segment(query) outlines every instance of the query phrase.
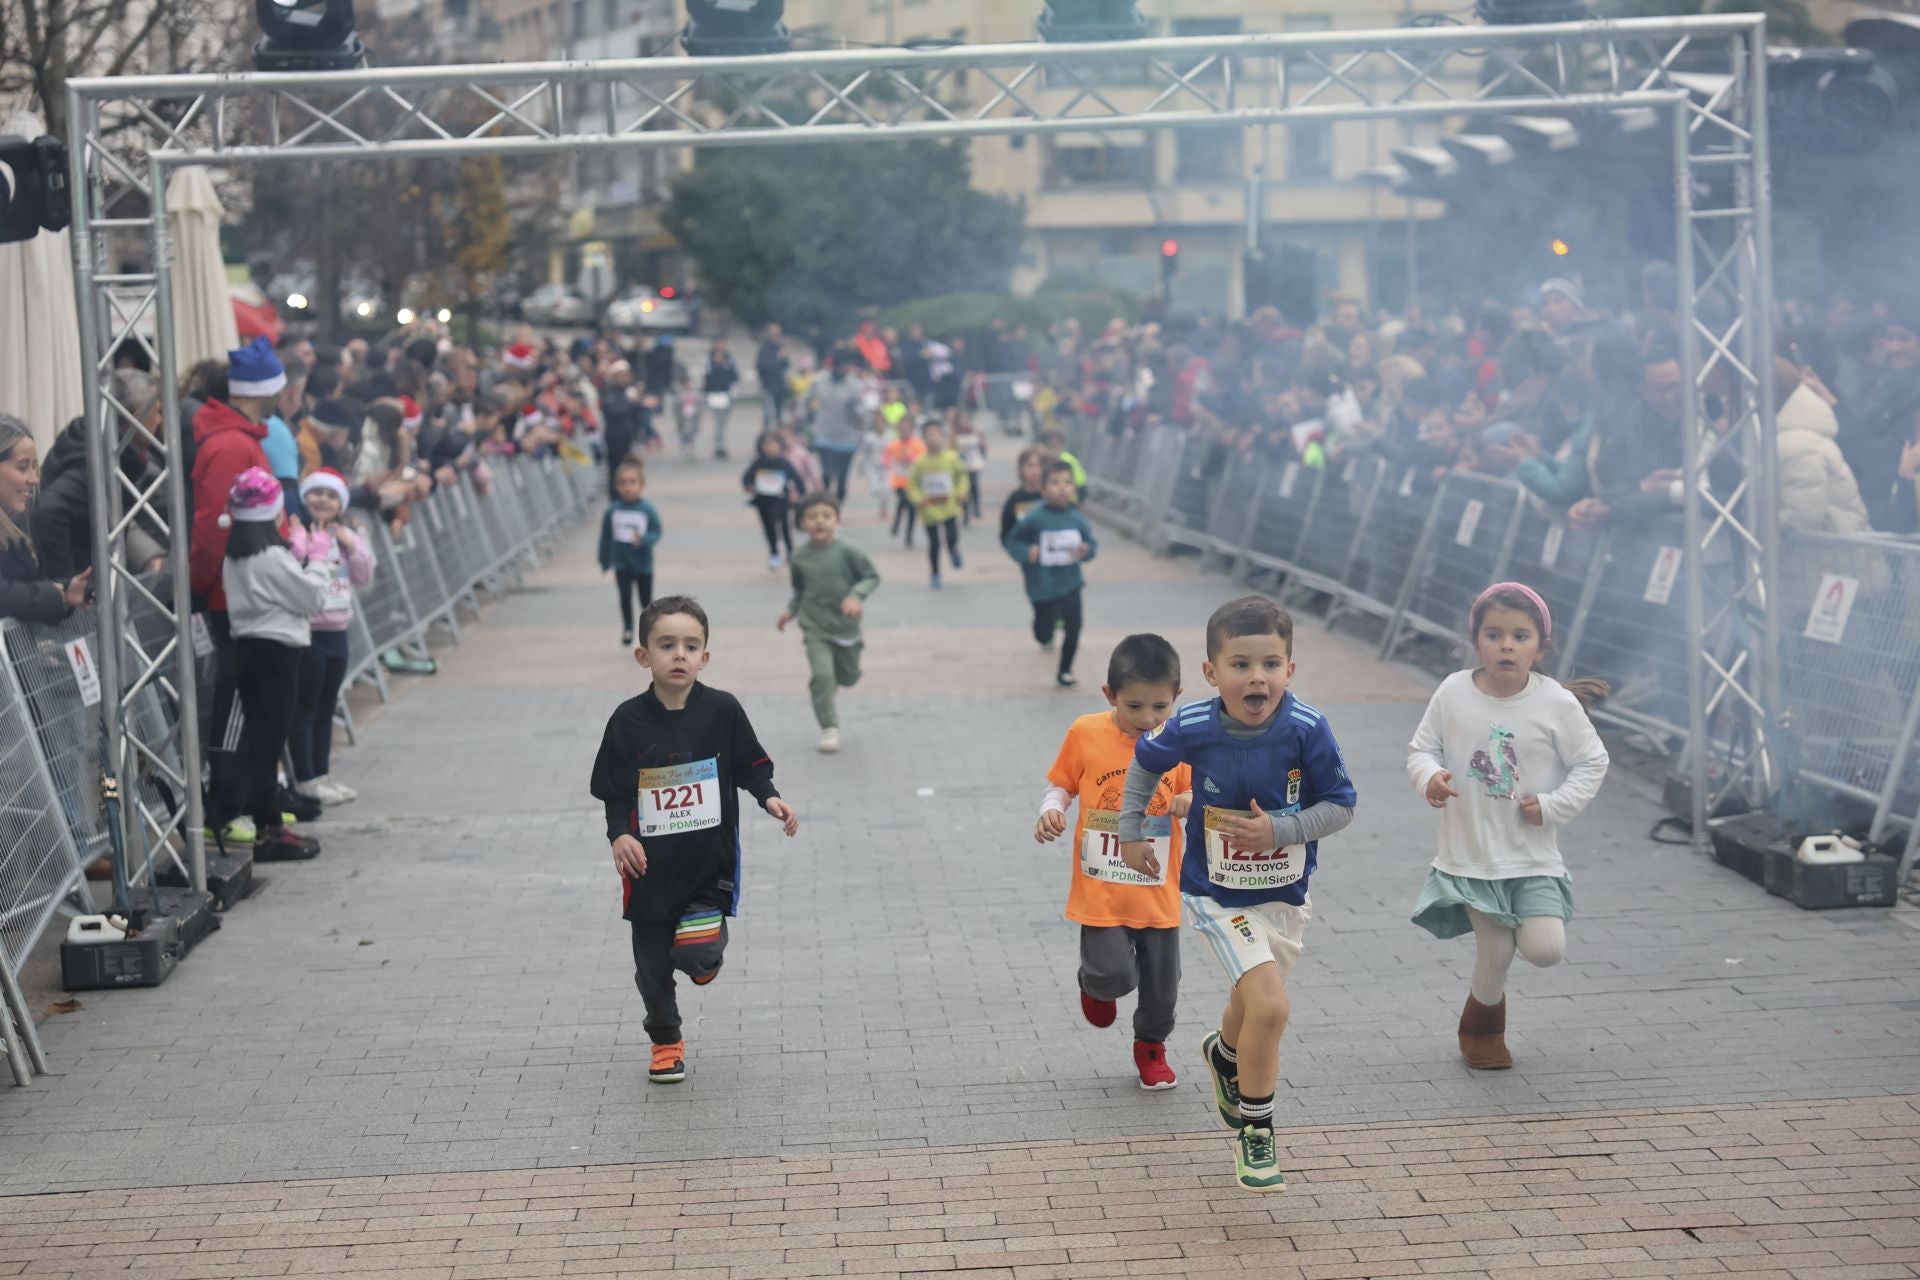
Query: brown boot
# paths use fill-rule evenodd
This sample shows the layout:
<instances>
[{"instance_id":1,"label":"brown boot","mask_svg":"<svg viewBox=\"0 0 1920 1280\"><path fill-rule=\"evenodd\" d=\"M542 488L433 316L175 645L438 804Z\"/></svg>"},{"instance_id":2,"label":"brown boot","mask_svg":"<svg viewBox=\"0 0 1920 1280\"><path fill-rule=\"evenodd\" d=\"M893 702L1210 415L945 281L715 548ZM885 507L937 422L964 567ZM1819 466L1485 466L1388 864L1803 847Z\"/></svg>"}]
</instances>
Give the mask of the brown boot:
<instances>
[{"instance_id":1,"label":"brown boot","mask_svg":"<svg viewBox=\"0 0 1920 1280\"><path fill-rule=\"evenodd\" d=\"M1513 1062L1504 1041L1505 1019L1505 998L1495 1005L1486 1007L1469 994L1458 1028L1460 1051L1467 1066L1477 1070L1500 1070L1512 1068Z\"/></svg>"}]
</instances>

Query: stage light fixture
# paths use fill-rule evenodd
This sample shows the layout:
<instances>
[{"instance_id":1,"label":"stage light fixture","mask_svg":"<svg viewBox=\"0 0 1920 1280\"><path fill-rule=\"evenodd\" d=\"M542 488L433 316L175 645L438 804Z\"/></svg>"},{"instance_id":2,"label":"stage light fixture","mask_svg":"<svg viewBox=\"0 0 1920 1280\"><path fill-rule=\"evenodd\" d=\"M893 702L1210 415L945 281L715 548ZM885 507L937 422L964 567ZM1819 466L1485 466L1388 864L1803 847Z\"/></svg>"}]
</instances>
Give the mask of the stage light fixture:
<instances>
[{"instance_id":1,"label":"stage light fixture","mask_svg":"<svg viewBox=\"0 0 1920 1280\"><path fill-rule=\"evenodd\" d=\"M1043 41L1066 42L1115 41L1137 39L1149 34L1149 23L1142 16L1133 0L1048 0L1036 25L1037 34Z\"/></svg>"},{"instance_id":2,"label":"stage light fixture","mask_svg":"<svg viewBox=\"0 0 1920 1280\"><path fill-rule=\"evenodd\" d=\"M355 19L352 0L255 0L255 11L264 37L253 46L253 59L257 69L267 72L292 72L353 69L364 63L367 50L355 32Z\"/></svg>"},{"instance_id":3,"label":"stage light fixture","mask_svg":"<svg viewBox=\"0 0 1920 1280\"><path fill-rule=\"evenodd\" d=\"M0 229L0 244L30 240L42 230L56 232L65 229L71 221L71 201L68 188L68 152L65 144L52 136L29 139L17 136L0 136Z\"/></svg>"},{"instance_id":4,"label":"stage light fixture","mask_svg":"<svg viewBox=\"0 0 1920 1280\"><path fill-rule=\"evenodd\" d=\"M687 0L688 23L682 34L681 43L687 54L694 57L757 55L783 53L790 50L790 33L783 21L784 0Z\"/></svg>"}]
</instances>

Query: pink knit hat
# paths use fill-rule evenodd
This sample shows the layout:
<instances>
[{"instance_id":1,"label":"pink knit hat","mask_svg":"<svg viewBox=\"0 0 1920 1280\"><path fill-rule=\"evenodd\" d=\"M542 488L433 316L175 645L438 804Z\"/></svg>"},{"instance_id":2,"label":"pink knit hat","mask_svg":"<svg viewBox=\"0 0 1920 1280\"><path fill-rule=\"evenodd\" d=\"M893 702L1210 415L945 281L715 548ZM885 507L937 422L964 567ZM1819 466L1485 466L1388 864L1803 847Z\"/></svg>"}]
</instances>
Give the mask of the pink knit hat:
<instances>
[{"instance_id":1,"label":"pink knit hat","mask_svg":"<svg viewBox=\"0 0 1920 1280\"><path fill-rule=\"evenodd\" d=\"M279 481L268 472L258 467L250 467L238 476L229 494L227 513L220 517L220 526L226 528L237 522L264 523L278 520L284 510L284 495Z\"/></svg>"}]
</instances>

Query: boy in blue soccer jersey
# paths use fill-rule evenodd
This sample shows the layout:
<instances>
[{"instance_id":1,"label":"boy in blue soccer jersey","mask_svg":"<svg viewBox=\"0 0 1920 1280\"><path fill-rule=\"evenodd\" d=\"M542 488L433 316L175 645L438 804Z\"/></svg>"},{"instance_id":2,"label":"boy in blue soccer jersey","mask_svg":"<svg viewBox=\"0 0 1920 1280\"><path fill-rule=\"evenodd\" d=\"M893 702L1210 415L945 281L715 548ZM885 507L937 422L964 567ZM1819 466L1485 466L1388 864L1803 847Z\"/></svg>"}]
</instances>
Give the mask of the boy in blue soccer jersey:
<instances>
[{"instance_id":1,"label":"boy in blue soccer jersey","mask_svg":"<svg viewBox=\"0 0 1920 1280\"><path fill-rule=\"evenodd\" d=\"M1318 840L1348 826L1357 796L1326 718L1291 695L1293 625L1288 613L1263 596L1247 596L1219 607L1207 623L1204 675L1220 696L1183 706L1162 726L1139 740L1127 777L1118 824L1124 862L1145 875L1160 873L1152 845L1142 839L1142 820L1160 776L1183 762L1191 766L1193 804L1188 815L1180 888L1187 922L1205 938L1233 985L1219 1030L1204 1037L1202 1051L1214 1081L1221 1121L1237 1132L1236 1173L1241 1186L1256 1193L1285 1191L1273 1134L1279 1043L1290 1014L1285 981L1301 951L1310 914L1309 878L1316 866Z\"/></svg>"}]
</instances>

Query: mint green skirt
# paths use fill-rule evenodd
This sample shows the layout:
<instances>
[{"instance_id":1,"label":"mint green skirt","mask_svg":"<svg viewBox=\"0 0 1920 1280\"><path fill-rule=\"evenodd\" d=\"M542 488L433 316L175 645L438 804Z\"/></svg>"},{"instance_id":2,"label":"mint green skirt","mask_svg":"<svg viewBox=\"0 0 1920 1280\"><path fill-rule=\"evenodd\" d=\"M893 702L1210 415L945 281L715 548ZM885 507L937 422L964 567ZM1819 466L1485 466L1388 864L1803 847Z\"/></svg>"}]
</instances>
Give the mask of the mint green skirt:
<instances>
[{"instance_id":1,"label":"mint green skirt","mask_svg":"<svg viewBox=\"0 0 1920 1280\"><path fill-rule=\"evenodd\" d=\"M1574 907L1569 877L1531 876L1493 880L1459 876L1431 868L1414 910L1411 921L1443 940L1472 932L1468 907L1511 927L1516 929L1524 918L1553 917L1570 921Z\"/></svg>"}]
</instances>

